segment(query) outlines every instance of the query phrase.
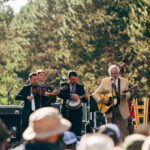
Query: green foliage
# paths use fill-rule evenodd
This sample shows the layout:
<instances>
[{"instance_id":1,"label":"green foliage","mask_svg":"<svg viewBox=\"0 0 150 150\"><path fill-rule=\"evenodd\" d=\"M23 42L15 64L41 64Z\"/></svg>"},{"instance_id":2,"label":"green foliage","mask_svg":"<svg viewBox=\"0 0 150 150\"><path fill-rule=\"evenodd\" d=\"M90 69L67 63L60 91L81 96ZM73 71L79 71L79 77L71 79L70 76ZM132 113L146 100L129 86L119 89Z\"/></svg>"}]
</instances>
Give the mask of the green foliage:
<instances>
[{"instance_id":1,"label":"green foliage","mask_svg":"<svg viewBox=\"0 0 150 150\"><path fill-rule=\"evenodd\" d=\"M102 78L108 75L107 70L109 65L113 64L124 65L125 60L129 60L122 75L129 79L131 85L137 84L140 88L136 94L141 97L146 95L150 95L149 89L150 87L149 75L150 71L149 63L150 57L149 53L150 46L149 42L150 34L150 0L70 0L30 0L25 7L21 9L20 13L14 16L11 9L4 10L0 12L0 41L0 75L1 73L0 83L2 87L0 91L1 103L6 103L8 97L6 97L7 93L6 91L17 77L22 78L22 82L15 82L9 97L14 104L14 96L19 89L27 79L30 72L35 71L40 68L45 70L48 78L46 81L54 87L58 86L60 82L66 79L68 71L72 69L76 70L79 75L79 81L85 85L86 91L91 92L97 88Z\"/></svg>"}]
</instances>

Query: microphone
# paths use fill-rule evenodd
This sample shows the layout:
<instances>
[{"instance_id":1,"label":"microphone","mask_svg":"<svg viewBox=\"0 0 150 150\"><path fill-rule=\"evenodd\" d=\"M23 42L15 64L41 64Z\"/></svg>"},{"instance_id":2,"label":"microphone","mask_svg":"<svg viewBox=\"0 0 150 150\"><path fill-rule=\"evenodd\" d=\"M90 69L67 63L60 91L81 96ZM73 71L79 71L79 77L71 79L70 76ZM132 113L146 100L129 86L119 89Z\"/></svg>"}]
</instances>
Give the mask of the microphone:
<instances>
[{"instance_id":1,"label":"microphone","mask_svg":"<svg viewBox=\"0 0 150 150\"><path fill-rule=\"evenodd\" d=\"M115 84L114 78L112 77L111 77L112 89L114 88Z\"/></svg>"},{"instance_id":2,"label":"microphone","mask_svg":"<svg viewBox=\"0 0 150 150\"><path fill-rule=\"evenodd\" d=\"M115 78L111 77L111 83L114 84L114 79Z\"/></svg>"}]
</instances>

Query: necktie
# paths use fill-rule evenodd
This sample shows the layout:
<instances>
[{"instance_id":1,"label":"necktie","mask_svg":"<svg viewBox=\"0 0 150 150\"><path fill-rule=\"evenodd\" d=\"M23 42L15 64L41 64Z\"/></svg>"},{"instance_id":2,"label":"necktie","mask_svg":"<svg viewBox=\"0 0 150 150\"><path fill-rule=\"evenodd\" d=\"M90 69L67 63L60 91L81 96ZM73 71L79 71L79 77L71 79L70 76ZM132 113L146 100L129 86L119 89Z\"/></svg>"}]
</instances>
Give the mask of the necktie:
<instances>
[{"instance_id":1,"label":"necktie","mask_svg":"<svg viewBox=\"0 0 150 150\"><path fill-rule=\"evenodd\" d=\"M31 108L34 112L35 108L35 102L34 98L31 100ZM34 97L32 91L31 89L31 96L33 96Z\"/></svg>"},{"instance_id":2,"label":"necktie","mask_svg":"<svg viewBox=\"0 0 150 150\"><path fill-rule=\"evenodd\" d=\"M71 93L75 93L75 85L73 84L71 84L70 91Z\"/></svg>"}]
</instances>

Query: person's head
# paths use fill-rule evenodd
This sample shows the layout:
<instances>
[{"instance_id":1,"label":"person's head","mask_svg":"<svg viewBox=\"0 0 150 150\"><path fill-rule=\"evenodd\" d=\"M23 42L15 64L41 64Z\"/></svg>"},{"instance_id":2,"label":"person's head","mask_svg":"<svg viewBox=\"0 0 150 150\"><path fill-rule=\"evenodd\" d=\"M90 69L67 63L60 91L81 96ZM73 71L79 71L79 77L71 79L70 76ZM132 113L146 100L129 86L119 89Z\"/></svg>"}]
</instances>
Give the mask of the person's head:
<instances>
[{"instance_id":1,"label":"person's head","mask_svg":"<svg viewBox=\"0 0 150 150\"><path fill-rule=\"evenodd\" d=\"M63 141L65 145L65 147L69 149L74 150L76 149L77 138L75 134L76 133L74 133L70 131L66 131L64 134L63 139Z\"/></svg>"},{"instance_id":2,"label":"person's head","mask_svg":"<svg viewBox=\"0 0 150 150\"><path fill-rule=\"evenodd\" d=\"M111 136L111 138L114 142L115 146L116 145L120 144L121 140L120 132L118 126L115 124L109 123L105 125L101 125L98 132L102 134L108 135L110 138Z\"/></svg>"},{"instance_id":3,"label":"person's head","mask_svg":"<svg viewBox=\"0 0 150 150\"><path fill-rule=\"evenodd\" d=\"M143 135L148 136L149 134L149 129L150 129L148 124L143 123L141 124L140 124L135 128L134 133L142 134Z\"/></svg>"},{"instance_id":4,"label":"person's head","mask_svg":"<svg viewBox=\"0 0 150 150\"><path fill-rule=\"evenodd\" d=\"M108 70L109 76L115 78L113 79L117 79L119 76L120 68L116 65L111 65Z\"/></svg>"},{"instance_id":5,"label":"person's head","mask_svg":"<svg viewBox=\"0 0 150 150\"><path fill-rule=\"evenodd\" d=\"M146 136L139 134L131 134L133 135L128 135L125 139L122 145L122 148L125 150L141 150L143 142L146 140Z\"/></svg>"},{"instance_id":6,"label":"person's head","mask_svg":"<svg viewBox=\"0 0 150 150\"><path fill-rule=\"evenodd\" d=\"M29 80L30 84L34 85L38 85L39 81L38 78L37 73L33 72L34 73L30 73L29 76Z\"/></svg>"},{"instance_id":7,"label":"person's head","mask_svg":"<svg viewBox=\"0 0 150 150\"><path fill-rule=\"evenodd\" d=\"M41 69L39 69L38 71L37 69L38 78L40 83L44 83L46 80L46 78L45 71Z\"/></svg>"},{"instance_id":8,"label":"person's head","mask_svg":"<svg viewBox=\"0 0 150 150\"><path fill-rule=\"evenodd\" d=\"M68 76L68 81L72 84L76 84L77 82L77 77L78 79L77 74L75 71L69 71Z\"/></svg>"},{"instance_id":9,"label":"person's head","mask_svg":"<svg viewBox=\"0 0 150 150\"><path fill-rule=\"evenodd\" d=\"M142 145L142 149L140 150L150 150L150 137L148 136Z\"/></svg>"},{"instance_id":10,"label":"person's head","mask_svg":"<svg viewBox=\"0 0 150 150\"><path fill-rule=\"evenodd\" d=\"M62 116L59 112L59 110L55 108L51 107L45 107L38 109L30 115L29 120L29 124L26 130L25 130L23 134L23 138L26 140L31 140L43 142L47 142L56 143L58 139L60 134L62 134L66 131L71 127L71 122L64 118Z\"/></svg>"},{"instance_id":11,"label":"person's head","mask_svg":"<svg viewBox=\"0 0 150 150\"><path fill-rule=\"evenodd\" d=\"M83 138L82 140L82 137L78 147L78 150L112 150L114 148L114 144L112 140L109 136L102 134L94 134Z\"/></svg>"},{"instance_id":12,"label":"person's head","mask_svg":"<svg viewBox=\"0 0 150 150\"><path fill-rule=\"evenodd\" d=\"M0 150L5 150L8 143L7 139L9 138L10 134L4 123L3 123L1 119L0 120Z\"/></svg>"}]
</instances>

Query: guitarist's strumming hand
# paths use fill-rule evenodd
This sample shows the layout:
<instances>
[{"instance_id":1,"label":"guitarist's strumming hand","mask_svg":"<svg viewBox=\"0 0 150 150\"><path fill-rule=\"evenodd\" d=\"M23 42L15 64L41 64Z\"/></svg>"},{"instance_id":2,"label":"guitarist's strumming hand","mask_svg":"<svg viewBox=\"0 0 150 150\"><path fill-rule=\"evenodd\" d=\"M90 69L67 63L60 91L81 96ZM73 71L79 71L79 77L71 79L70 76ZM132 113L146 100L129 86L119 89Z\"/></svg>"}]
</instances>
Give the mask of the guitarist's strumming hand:
<instances>
[{"instance_id":1,"label":"guitarist's strumming hand","mask_svg":"<svg viewBox=\"0 0 150 150\"><path fill-rule=\"evenodd\" d=\"M104 98L100 101L104 104L108 104L109 101Z\"/></svg>"},{"instance_id":2,"label":"guitarist's strumming hand","mask_svg":"<svg viewBox=\"0 0 150 150\"><path fill-rule=\"evenodd\" d=\"M126 100L126 93L120 93L120 98L124 100Z\"/></svg>"},{"instance_id":3,"label":"guitarist's strumming hand","mask_svg":"<svg viewBox=\"0 0 150 150\"><path fill-rule=\"evenodd\" d=\"M98 103L104 104L108 104L109 101L107 99L103 98L98 100L100 101Z\"/></svg>"}]
</instances>

